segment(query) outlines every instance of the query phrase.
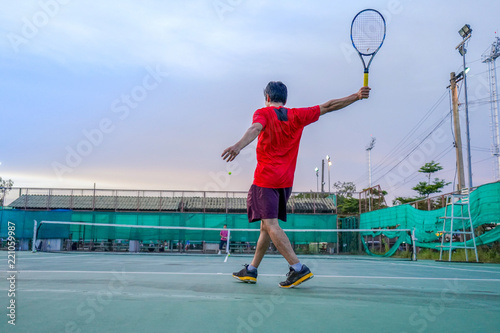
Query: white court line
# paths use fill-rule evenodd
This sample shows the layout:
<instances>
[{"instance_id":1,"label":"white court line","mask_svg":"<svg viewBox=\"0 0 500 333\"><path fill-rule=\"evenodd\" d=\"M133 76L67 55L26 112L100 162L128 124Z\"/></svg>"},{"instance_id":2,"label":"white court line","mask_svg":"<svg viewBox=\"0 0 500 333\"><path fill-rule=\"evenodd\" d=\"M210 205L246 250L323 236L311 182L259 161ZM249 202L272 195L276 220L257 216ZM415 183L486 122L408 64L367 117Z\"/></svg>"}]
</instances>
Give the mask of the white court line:
<instances>
[{"instance_id":1,"label":"white court line","mask_svg":"<svg viewBox=\"0 0 500 333\"><path fill-rule=\"evenodd\" d=\"M396 265L415 266L424 267L428 268L443 269L455 270L464 271L476 272L489 273L500 274L500 271L477 270L461 268L451 267L434 266L430 265L417 264L397 263L391 263L392 265Z\"/></svg>"},{"instance_id":2,"label":"white court line","mask_svg":"<svg viewBox=\"0 0 500 333\"><path fill-rule=\"evenodd\" d=\"M500 271L476 270L452 267L448 267L432 266L433 261L428 264L429 265L413 263L401 262L388 261L380 260L376 260L369 261L371 260L367 260L362 263L371 263L375 265L386 264L390 265L403 266L416 266L430 268L443 269L458 270L474 272L480 272L493 273L500 274ZM353 263L357 264L356 260L352 260L352 264ZM463 264L461 263L456 263L459 264Z\"/></svg>"},{"instance_id":3,"label":"white court line","mask_svg":"<svg viewBox=\"0 0 500 333\"><path fill-rule=\"evenodd\" d=\"M169 292L165 292L145 293L140 291L138 292L132 292L129 290L125 291L122 291L116 294L113 294L113 296L123 296L127 297L132 296L136 298L144 298L148 299L155 298L182 298L206 300L217 301L224 301L228 300L232 302L234 301L234 296L212 295L209 291L207 295L203 295L197 294L193 295L189 294L173 294ZM70 293L74 294L95 295L99 295L103 292L99 291L57 289L22 289L22 293L59 293L66 294Z\"/></svg>"},{"instance_id":4,"label":"white court line","mask_svg":"<svg viewBox=\"0 0 500 333\"><path fill-rule=\"evenodd\" d=\"M136 272L114 271L56 271L22 270L18 273L33 273L38 274L42 273L83 274L125 274L148 275L206 275L231 275L231 273L221 273L185 272ZM412 277L390 276L366 276L332 275L314 275L314 277L321 278L338 278L361 279L383 279L406 280L439 280L472 281L495 282L500 282L500 279L488 279L466 278L444 277ZM260 276L277 277L282 277L284 274L259 274Z\"/></svg>"},{"instance_id":5,"label":"white court line","mask_svg":"<svg viewBox=\"0 0 500 333\"><path fill-rule=\"evenodd\" d=\"M448 267L432 266L430 262L428 265L412 263L400 262L389 262L381 260L377 261L368 261L367 259L366 263L372 263L378 265L382 264L382 263L390 265L403 266L416 266L430 268L443 269L458 270L462 271L479 272L492 273L496 274L500 274L500 271L477 270L461 268L452 267ZM459 263L457 264L461 264L463 263ZM355 262L354 259L353 262Z\"/></svg>"},{"instance_id":6,"label":"white court line","mask_svg":"<svg viewBox=\"0 0 500 333\"><path fill-rule=\"evenodd\" d=\"M82 254L77 256L66 255L58 256L50 257L52 256L42 257L29 257L17 256L17 259L22 261L27 260L41 260L45 259L70 258L78 258L88 256L94 256L91 254Z\"/></svg>"},{"instance_id":7,"label":"white court line","mask_svg":"<svg viewBox=\"0 0 500 333\"><path fill-rule=\"evenodd\" d=\"M385 279L408 280L440 280L447 281L451 280L456 281L474 281L495 282L500 282L500 279L484 279L466 278L444 277L435 278L431 277L405 277L371 276L346 276L324 275L314 275L314 277L323 278L342 278L365 279Z\"/></svg>"}]
</instances>

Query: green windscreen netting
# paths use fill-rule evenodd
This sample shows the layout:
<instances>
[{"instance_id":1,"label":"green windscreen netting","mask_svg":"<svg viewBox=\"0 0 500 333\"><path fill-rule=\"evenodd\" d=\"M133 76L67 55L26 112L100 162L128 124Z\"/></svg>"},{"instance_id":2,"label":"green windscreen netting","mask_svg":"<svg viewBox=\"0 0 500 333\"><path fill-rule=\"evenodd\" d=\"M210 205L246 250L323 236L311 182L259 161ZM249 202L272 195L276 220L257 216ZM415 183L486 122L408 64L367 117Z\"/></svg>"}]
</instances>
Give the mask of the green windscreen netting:
<instances>
[{"instance_id":1,"label":"green windscreen netting","mask_svg":"<svg viewBox=\"0 0 500 333\"><path fill-rule=\"evenodd\" d=\"M34 220L77 222L84 222L98 224L211 228L221 228L225 223L231 229L259 228L259 223L248 224L246 214L196 213L164 212L160 213L144 212L84 211L59 210L41 211L3 208L0 212L0 239L6 240L8 233L8 222L14 222L16 239L30 241L33 236ZM359 221L355 218L339 219L340 229L415 229L416 247L437 248L440 244L440 239L443 228L443 217L446 213L445 208L429 211L419 210L409 205L402 205L361 214ZM221 239L218 230L174 230L101 227L77 225L53 225L45 224L39 230L38 239L65 239L75 241L101 241L121 239L154 242L173 240L217 242ZM470 194L471 215L473 226L476 231L476 245L493 243L500 240L500 181L479 187ZM368 253L378 243L381 251L384 240L377 241L378 231L360 233L365 237L354 234L330 232L320 232L288 233L291 242L297 244L305 244L313 242L337 243L337 236L340 242L335 251L345 252L349 249L363 246ZM284 229L337 229L337 216L333 214L288 214L288 222L281 224ZM411 243L411 238L408 232L384 232L385 237L392 238L387 243L390 248L385 248L386 255L391 255L404 243ZM237 242L256 242L260 233L240 231L232 234L231 240ZM455 220L455 230L462 229L461 221ZM461 215L457 206L456 215ZM466 245L472 245L470 239Z\"/></svg>"},{"instance_id":2,"label":"green windscreen netting","mask_svg":"<svg viewBox=\"0 0 500 333\"><path fill-rule=\"evenodd\" d=\"M247 214L215 214L193 213L151 213L129 212L109 212L47 211L30 211L10 209L4 209L1 213L0 238L7 238L7 221L15 222L16 228L16 239L32 239L33 235L34 220L46 221L85 222L95 224L183 227L208 228L214 228L221 229L225 223L229 229L259 229L260 223L248 224ZM193 230L141 228L123 228L82 225L63 225L43 224L39 229L38 239L68 239L76 241L96 241L121 239L148 242L155 241L180 240L216 242L220 240L219 230ZM336 229L337 216L332 214L288 214L288 221L280 223L284 229ZM328 242L335 243L338 235L334 232L293 232L288 234L292 243ZM259 232L247 232L239 231L231 234L231 240L239 242L257 242Z\"/></svg>"},{"instance_id":3,"label":"green windscreen netting","mask_svg":"<svg viewBox=\"0 0 500 333\"><path fill-rule=\"evenodd\" d=\"M409 205L401 205L361 214L360 219L360 229L391 228L399 228L410 229L415 228L416 245L419 247L436 248L440 245L440 240L444 219L439 218L445 215L450 216L451 208L446 215L446 207L430 211L425 211L419 210ZM496 182L478 187L470 195L470 213L473 226L476 231L476 241L477 245L493 243L500 240L500 182ZM455 220L454 225L454 230L461 230L464 224L459 220ZM454 210L455 216L461 216L461 206L455 205ZM478 232L480 226L488 226L488 230L484 231ZM472 240L468 240L467 245L472 245ZM459 246L464 244L454 242L455 245ZM469 220L463 220L466 224Z\"/></svg>"}]
</instances>

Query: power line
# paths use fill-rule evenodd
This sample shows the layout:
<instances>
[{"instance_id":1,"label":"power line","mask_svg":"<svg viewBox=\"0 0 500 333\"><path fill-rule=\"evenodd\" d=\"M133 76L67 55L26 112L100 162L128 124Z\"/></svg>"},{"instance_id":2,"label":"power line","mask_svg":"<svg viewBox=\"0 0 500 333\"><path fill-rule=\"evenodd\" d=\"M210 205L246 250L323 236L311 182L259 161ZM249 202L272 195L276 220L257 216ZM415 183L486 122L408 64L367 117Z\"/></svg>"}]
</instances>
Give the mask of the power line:
<instances>
[{"instance_id":1,"label":"power line","mask_svg":"<svg viewBox=\"0 0 500 333\"><path fill-rule=\"evenodd\" d=\"M440 96L438 100L423 117L407 135L400 141L396 147L392 149L380 163L381 166L386 160L387 160L397 153L399 148L406 143L409 139L423 124L437 108L440 105L446 94L446 92ZM374 172L376 172L382 167L377 167ZM407 146L406 145L403 149L407 148Z\"/></svg>"},{"instance_id":2,"label":"power line","mask_svg":"<svg viewBox=\"0 0 500 333\"><path fill-rule=\"evenodd\" d=\"M483 162L494 158L494 156L490 156L490 157L483 159L479 161L474 162L471 164L478 164Z\"/></svg>"},{"instance_id":3,"label":"power line","mask_svg":"<svg viewBox=\"0 0 500 333\"><path fill-rule=\"evenodd\" d=\"M406 150L412 145L412 142L408 142L413 134L418 130L433 113L443 101L446 95L446 90L417 123L390 152L386 155L382 161L378 163L378 166L374 169L373 173L376 174L380 172L387 167L383 165L385 162L395 158L398 155L403 155ZM365 176L361 176L355 180L355 183L358 183L363 180ZM418 139L421 135L416 138Z\"/></svg>"},{"instance_id":4,"label":"power line","mask_svg":"<svg viewBox=\"0 0 500 333\"><path fill-rule=\"evenodd\" d=\"M434 129L421 140L409 153L394 166L376 180L373 182L375 183L377 182L393 170L398 166L412 154L420 145L438 129L450 115L448 112L442 119L434 128Z\"/></svg>"},{"instance_id":5,"label":"power line","mask_svg":"<svg viewBox=\"0 0 500 333\"><path fill-rule=\"evenodd\" d=\"M405 179L401 184L394 188L393 189L393 190L397 190L411 181L415 180L419 175L420 177L420 173L417 169L414 173L405 178ZM448 146L435 157L434 156L433 161L434 159L438 160L444 157L448 154L453 150L453 144L452 144Z\"/></svg>"},{"instance_id":6,"label":"power line","mask_svg":"<svg viewBox=\"0 0 500 333\"><path fill-rule=\"evenodd\" d=\"M417 174L415 175L414 175L407 177L403 183L398 186L393 189L396 190L402 187L402 186L415 179L420 175ZM456 168L453 168L451 169L446 168L440 171L441 174L446 174L452 172L456 172ZM494 157L491 156L490 157L477 161L476 161L472 163L473 165L476 164L482 163L486 161L490 160ZM411 179L409 179L407 178L411 177ZM446 156L446 154L442 156Z\"/></svg>"},{"instance_id":7,"label":"power line","mask_svg":"<svg viewBox=\"0 0 500 333\"><path fill-rule=\"evenodd\" d=\"M481 74L487 73L490 70L485 70L487 71L476 72L478 73L476 73L466 75L470 78L473 78L480 75Z\"/></svg>"}]
</instances>

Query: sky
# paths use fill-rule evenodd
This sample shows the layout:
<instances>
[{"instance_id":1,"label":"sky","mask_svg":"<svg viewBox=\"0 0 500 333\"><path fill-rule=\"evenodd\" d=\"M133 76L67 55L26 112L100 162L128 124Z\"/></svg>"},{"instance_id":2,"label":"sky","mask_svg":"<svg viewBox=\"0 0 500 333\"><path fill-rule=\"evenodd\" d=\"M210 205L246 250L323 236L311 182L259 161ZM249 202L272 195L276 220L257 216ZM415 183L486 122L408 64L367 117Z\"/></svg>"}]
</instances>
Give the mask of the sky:
<instances>
[{"instance_id":1,"label":"sky","mask_svg":"<svg viewBox=\"0 0 500 333\"><path fill-rule=\"evenodd\" d=\"M158 190L247 191L252 182L255 165L255 142L244 149L234 162L228 164L220 158L222 151L237 141L251 124L253 112L264 105L263 89L269 81L282 81L288 86L288 107L313 106L354 93L362 86L363 66L350 41L350 22L361 9L374 8L383 14L387 23L387 37L370 68L371 96L344 109L327 115L304 130L295 177L294 191L316 191L318 179L314 170L328 154L333 159L330 171L325 167L325 191L335 182L355 182L358 191L368 186L368 161L366 148L373 136L377 140L371 153L372 183L389 192L388 201L397 196L416 196L411 187L427 178L417 170L425 163L434 160L444 167L435 176L451 182L443 191L452 191L456 173L450 113L449 73L463 71L462 58L455 48L461 41L458 31L467 22L473 30L467 49L468 89L473 186L494 181L494 161L490 151L492 140L487 65L481 62L481 56L495 40L500 3L496 1L402 1L265 1L261 0L119 1L38 0L34 1L2 1L0 51L2 138L0 142L0 177L13 180L16 187L69 188L96 188ZM465 114L463 103L460 108L463 142L465 146ZM464 101L464 89L460 83L460 102Z\"/></svg>"}]
</instances>

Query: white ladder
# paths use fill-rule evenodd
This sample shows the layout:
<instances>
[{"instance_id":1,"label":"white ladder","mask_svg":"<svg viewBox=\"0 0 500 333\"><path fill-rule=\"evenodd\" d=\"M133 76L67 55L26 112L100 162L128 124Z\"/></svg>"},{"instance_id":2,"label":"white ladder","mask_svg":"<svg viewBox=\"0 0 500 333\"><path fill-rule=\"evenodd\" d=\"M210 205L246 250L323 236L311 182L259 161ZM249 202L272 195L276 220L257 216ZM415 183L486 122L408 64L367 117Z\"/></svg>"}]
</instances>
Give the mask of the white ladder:
<instances>
[{"instance_id":1,"label":"white ladder","mask_svg":"<svg viewBox=\"0 0 500 333\"><path fill-rule=\"evenodd\" d=\"M439 260L442 260L442 255L445 249L448 249L449 254L448 261L451 261L453 249L461 248L465 249L466 260L468 263L468 250L473 248L476 258L476 262L478 262L478 257L473 225L470 213L469 189L464 189L458 194L451 194L447 195L446 201L445 216L438 218L443 220L443 228L441 236L440 255ZM463 235L463 245L453 245L453 238L454 234ZM473 246L467 246L467 236L468 234L473 241ZM462 231L454 231L454 225L461 224L462 226ZM446 235L449 235L449 244L445 246Z\"/></svg>"}]
</instances>

